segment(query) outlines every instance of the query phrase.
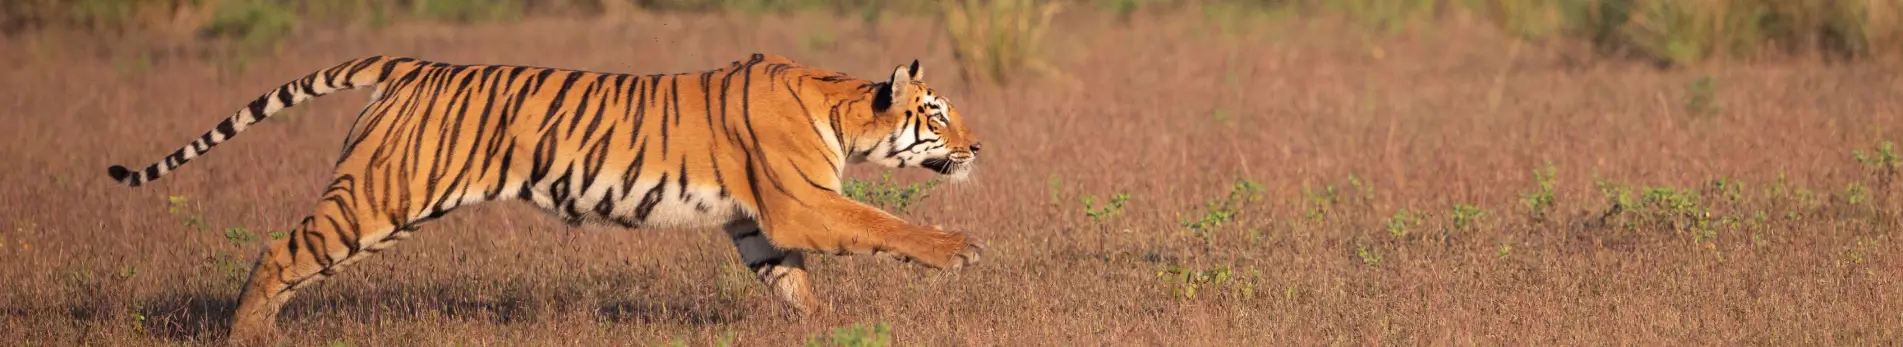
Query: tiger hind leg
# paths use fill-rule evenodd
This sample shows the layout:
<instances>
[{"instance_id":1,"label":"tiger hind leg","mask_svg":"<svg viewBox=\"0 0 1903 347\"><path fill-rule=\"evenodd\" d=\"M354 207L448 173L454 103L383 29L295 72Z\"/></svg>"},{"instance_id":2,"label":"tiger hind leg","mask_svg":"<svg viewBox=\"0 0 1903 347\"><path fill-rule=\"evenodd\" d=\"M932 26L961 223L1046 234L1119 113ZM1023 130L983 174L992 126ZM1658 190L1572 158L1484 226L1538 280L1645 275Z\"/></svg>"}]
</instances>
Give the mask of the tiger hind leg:
<instances>
[{"instance_id":1,"label":"tiger hind leg","mask_svg":"<svg viewBox=\"0 0 1903 347\"><path fill-rule=\"evenodd\" d=\"M777 298L791 307L797 316L804 317L818 313L822 308L812 292L809 274L804 265L804 253L785 250L772 246L756 222L752 221L740 221L728 225L723 229L732 239L740 255L741 259L753 273Z\"/></svg>"},{"instance_id":2,"label":"tiger hind leg","mask_svg":"<svg viewBox=\"0 0 1903 347\"><path fill-rule=\"evenodd\" d=\"M275 321L284 304L293 297L298 290L315 284L373 253L388 249L400 241L408 238L415 229L409 225L399 225L386 214L363 211L352 206L349 189L332 188L333 193L322 200L313 216L303 219L296 228L283 239L272 240L257 261L241 293L239 304L232 317L229 344L248 345L268 342L275 334Z\"/></svg>"}]
</instances>

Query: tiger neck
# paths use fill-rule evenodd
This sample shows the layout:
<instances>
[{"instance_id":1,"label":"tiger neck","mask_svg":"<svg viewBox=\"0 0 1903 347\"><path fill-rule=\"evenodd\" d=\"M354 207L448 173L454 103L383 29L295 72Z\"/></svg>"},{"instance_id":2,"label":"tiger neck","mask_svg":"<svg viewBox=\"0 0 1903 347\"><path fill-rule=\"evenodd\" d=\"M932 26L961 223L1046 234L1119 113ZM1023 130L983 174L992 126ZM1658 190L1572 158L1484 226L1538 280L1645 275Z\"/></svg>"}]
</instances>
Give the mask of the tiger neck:
<instances>
[{"instance_id":1,"label":"tiger neck","mask_svg":"<svg viewBox=\"0 0 1903 347\"><path fill-rule=\"evenodd\" d=\"M827 88L828 101L825 106L829 111L829 119L825 120L834 132L838 140L839 150L845 157L843 162L852 163L863 161L881 139L890 135L891 131L881 131L889 126L873 109L884 84L857 79L827 81L834 88Z\"/></svg>"}]
</instances>

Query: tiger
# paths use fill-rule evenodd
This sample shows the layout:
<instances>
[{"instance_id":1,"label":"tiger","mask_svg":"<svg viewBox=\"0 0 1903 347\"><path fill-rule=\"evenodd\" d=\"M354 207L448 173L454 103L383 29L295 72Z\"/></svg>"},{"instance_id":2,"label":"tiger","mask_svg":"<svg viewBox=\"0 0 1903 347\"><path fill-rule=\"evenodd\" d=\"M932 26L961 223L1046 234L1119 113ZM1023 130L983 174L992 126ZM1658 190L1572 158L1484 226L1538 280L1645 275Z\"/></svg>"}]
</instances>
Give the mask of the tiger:
<instances>
[{"instance_id":1,"label":"tiger","mask_svg":"<svg viewBox=\"0 0 1903 347\"><path fill-rule=\"evenodd\" d=\"M348 132L317 207L281 239L270 240L252 266L232 317L228 338L235 343L272 338L280 308L299 291L411 236L421 225L459 208L483 202L524 201L573 225L587 222L627 228L720 230L729 236L743 263L798 318L820 310L805 263L806 254L881 256L950 272L979 262L985 246L974 237L936 225L920 226L842 194L842 179L847 163L868 163L891 168L924 168L957 183L970 177L981 144L952 102L925 83L919 61L898 65L885 81L868 80L796 62L781 55L757 53L722 67L699 72L641 75L518 65L462 65L380 54L351 60L289 82L261 95L202 135L138 172L116 164L108 169L110 177L131 188L150 183L280 111L310 99L343 90L374 88Z\"/></svg>"}]
</instances>

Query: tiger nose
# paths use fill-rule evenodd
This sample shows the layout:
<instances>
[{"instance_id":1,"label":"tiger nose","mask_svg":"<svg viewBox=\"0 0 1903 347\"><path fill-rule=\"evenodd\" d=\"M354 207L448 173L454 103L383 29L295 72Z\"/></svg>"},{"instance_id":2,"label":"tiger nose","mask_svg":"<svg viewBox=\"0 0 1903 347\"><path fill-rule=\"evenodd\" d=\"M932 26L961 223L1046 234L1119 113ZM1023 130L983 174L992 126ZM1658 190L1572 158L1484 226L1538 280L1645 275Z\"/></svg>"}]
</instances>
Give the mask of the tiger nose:
<instances>
[{"instance_id":1,"label":"tiger nose","mask_svg":"<svg viewBox=\"0 0 1903 347\"><path fill-rule=\"evenodd\" d=\"M981 143L973 143L973 144L969 146L969 150L974 153L979 152L981 148Z\"/></svg>"}]
</instances>

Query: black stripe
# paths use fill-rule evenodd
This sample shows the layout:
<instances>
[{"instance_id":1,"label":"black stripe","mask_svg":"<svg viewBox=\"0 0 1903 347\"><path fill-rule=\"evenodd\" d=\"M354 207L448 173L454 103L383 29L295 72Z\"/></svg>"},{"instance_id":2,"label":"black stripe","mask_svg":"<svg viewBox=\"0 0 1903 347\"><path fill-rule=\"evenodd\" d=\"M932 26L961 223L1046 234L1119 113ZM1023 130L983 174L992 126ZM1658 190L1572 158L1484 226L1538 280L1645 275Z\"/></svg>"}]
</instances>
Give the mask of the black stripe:
<instances>
[{"instance_id":1,"label":"black stripe","mask_svg":"<svg viewBox=\"0 0 1903 347\"><path fill-rule=\"evenodd\" d=\"M580 143L586 143L593 139L596 135L611 135L613 132L599 133L595 132L606 116L606 107L610 102L610 97L615 94L607 94L600 101L596 103L596 108L589 116L590 120L583 133ZM601 141L606 142L611 142L613 138L604 136ZM604 79L596 82L598 86L607 84L606 80ZM618 90L620 85L615 85L614 88ZM571 132L575 129L570 128Z\"/></svg>"},{"instance_id":2,"label":"black stripe","mask_svg":"<svg viewBox=\"0 0 1903 347\"><path fill-rule=\"evenodd\" d=\"M741 109L742 119L748 135L752 144L748 148L755 152L762 164L771 164L764 152L764 147L760 145L757 131L753 125L751 114L751 83L753 75L750 71L744 75L741 88ZM768 181L773 184L775 189L786 192L787 190L776 176L774 171L770 169L765 171ZM798 197L789 193L787 197L798 201ZM750 64L745 68L752 69Z\"/></svg>"},{"instance_id":3,"label":"black stripe","mask_svg":"<svg viewBox=\"0 0 1903 347\"><path fill-rule=\"evenodd\" d=\"M667 180L667 173L663 172L660 176L655 185L646 192L636 208L636 219L644 223L646 222L652 211L657 204L664 193Z\"/></svg>"},{"instance_id":4,"label":"black stripe","mask_svg":"<svg viewBox=\"0 0 1903 347\"><path fill-rule=\"evenodd\" d=\"M440 142L454 135L443 132L443 128L449 121L446 114L437 112L438 100L444 99L444 94L450 94L447 100L443 100L443 113L451 112L459 95L457 91L451 90L449 86L456 82L456 76L462 72L460 67L445 69L438 69L428 78L433 80L426 90L430 100L425 103L423 112L412 116L418 122L408 129L410 150L400 154L405 158L399 161L404 177L401 182L415 183L413 175L421 174L426 186L422 199L412 200L409 196L414 191L406 187L397 189L405 196L399 203L406 219L418 211L410 207L417 202L422 202L425 206L432 205L436 194L436 178L438 174L442 147ZM427 125L433 120L440 122L436 129L437 144L430 148L433 156L425 164L422 157L432 129Z\"/></svg>"},{"instance_id":5,"label":"black stripe","mask_svg":"<svg viewBox=\"0 0 1903 347\"><path fill-rule=\"evenodd\" d=\"M771 215L768 210L768 206L764 205L764 199L759 184L760 178L755 169L755 162L752 157L752 152L743 147L741 151L744 157L745 169L748 176L748 185L751 192L757 214L763 218L772 219Z\"/></svg>"},{"instance_id":6,"label":"black stripe","mask_svg":"<svg viewBox=\"0 0 1903 347\"><path fill-rule=\"evenodd\" d=\"M657 101L661 108L659 113L663 119L659 124L662 161L668 158L670 138L668 129L671 127L667 121L668 116L667 111L670 106L668 103L658 101L657 97L659 88L659 80L662 75L651 75L649 86L645 95L644 99Z\"/></svg>"},{"instance_id":7,"label":"black stripe","mask_svg":"<svg viewBox=\"0 0 1903 347\"><path fill-rule=\"evenodd\" d=\"M472 170L476 172L477 178L486 177L490 162L494 159L493 153L482 153L484 149L494 147L485 142L485 138L500 137L500 134L488 134L489 121L494 114L497 91L500 87L497 83L496 79L502 76L495 71L500 68L496 66L489 66L482 69L481 83L476 86L487 91L476 121L478 128L474 134L475 138L471 139L471 144L467 153L461 155L466 158L462 168L452 180L456 182L464 181ZM468 194L467 190L475 187L476 182L470 182L464 189L463 197ZM480 158L481 166L476 165Z\"/></svg>"},{"instance_id":8,"label":"black stripe","mask_svg":"<svg viewBox=\"0 0 1903 347\"><path fill-rule=\"evenodd\" d=\"M288 108L293 106L293 96L291 88L293 84L285 84L280 86L275 95L281 106L281 108ZM252 122L265 117L267 115L261 114L255 114L253 118Z\"/></svg>"},{"instance_id":9,"label":"black stripe","mask_svg":"<svg viewBox=\"0 0 1903 347\"><path fill-rule=\"evenodd\" d=\"M590 147L583 161L583 179L581 191L585 193L589 190L596 181L600 173L605 167L607 154L610 152L609 148L612 141L612 136L604 136L602 140ZM613 132L615 128L612 124L608 129L609 134Z\"/></svg>"},{"instance_id":10,"label":"black stripe","mask_svg":"<svg viewBox=\"0 0 1903 347\"><path fill-rule=\"evenodd\" d=\"M551 99L549 107L546 111L541 123L537 129L539 131L547 131L552 124L560 119L560 112L568 94L573 88L574 83L581 77L580 73L576 72L564 72L566 75L561 85L556 89L556 93Z\"/></svg>"},{"instance_id":11,"label":"black stripe","mask_svg":"<svg viewBox=\"0 0 1903 347\"><path fill-rule=\"evenodd\" d=\"M678 178L678 184L680 187L677 194L682 201L687 201L688 199L687 189L688 185L688 179L687 162L688 160L684 155L680 162L679 171L677 176Z\"/></svg>"},{"instance_id":12,"label":"black stripe","mask_svg":"<svg viewBox=\"0 0 1903 347\"><path fill-rule=\"evenodd\" d=\"M812 176L807 173L797 165L788 165L791 167L812 187L831 192L838 193L834 189L825 186L813 180Z\"/></svg>"},{"instance_id":13,"label":"black stripe","mask_svg":"<svg viewBox=\"0 0 1903 347\"><path fill-rule=\"evenodd\" d=\"M575 131L579 128L580 122L585 118L590 116L587 112L587 107L589 102L599 91L604 85L607 75L596 74L596 80L587 87L581 95L574 110L569 115L569 128L563 137L566 139L573 139ZM580 141L583 143L587 142L589 133L584 133L584 138ZM593 118L597 123L599 120L599 113L595 113ZM598 104L606 105L605 99Z\"/></svg>"},{"instance_id":14,"label":"black stripe","mask_svg":"<svg viewBox=\"0 0 1903 347\"><path fill-rule=\"evenodd\" d=\"M623 180L621 188L625 191L632 191L637 186L641 172L645 162L647 143L646 139L643 139L635 150L635 157L625 169L622 176Z\"/></svg>"},{"instance_id":15,"label":"black stripe","mask_svg":"<svg viewBox=\"0 0 1903 347\"><path fill-rule=\"evenodd\" d=\"M832 156L829 154L833 150L824 148L825 144L824 134L813 128L812 123L816 120L811 113L810 109L799 95L797 90L788 88L788 95L792 97L799 106L800 111L806 120L802 127L812 132L815 137L815 144L821 147L820 153L822 157L827 163L829 168L836 168L840 167Z\"/></svg>"},{"instance_id":16,"label":"black stripe","mask_svg":"<svg viewBox=\"0 0 1903 347\"><path fill-rule=\"evenodd\" d=\"M362 70L383 59L383 56L373 56L364 59L350 68L344 77L344 82L346 87L355 87L351 77L355 76ZM378 80L384 80L394 68L396 61L392 61L383 65Z\"/></svg>"},{"instance_id":17,"label":"black stripe","mask_svg":"<svg viewBox=\"0 0 1903 347\"><path fill-rule=\"evenodd\" d=\"M480 177L486 177L497 156L502 154L500 149L508 135L508 111L513 99L506 96L503 99L504 104L499 106L494 105L498 95L509 93L521 94L526 92L514 89L516 80L523 68L515 67L504 78L499 72L498 79L507 79L500 82L491 83L490 94L487 103L492 106L485 109L484 116L484 123L479 129L479 133L489 133L488 120L491 115L495 116L496 124L494 128L495 136L491 137L482 163ZM497 185L493 190L486 194L486 199L494 199L502 185L506 185L508 181L499 179L493 182ZM506 160L500 170L504 178L508 169Z\"/></svg>"},{"instance_id":18,"label":"black stripe","mask_svg":"<svg viewBox=\"0 0 1903 347\"><path fill-rule=\"evenodd\" d=\"M425 201L431 204L431 209L437 209L436 205L440 205L460 183L460 180L442 180L447 173L445 169L458 159L465 160L461 165L455 165L462 168L459 172L467 172L469 160L474 157L466 155L452 156L447 153L454 152L461 139L469 107L473 100L469 97L475 92L469 87L478 75L475 71L457 70L464 76L457 85L452 98L448 101L455 110L453 119L443 122L439 129L437 143L435 147L435 157L431 160L432 164L427 177L429 181L427 185ZM446 182L450 185L442 190L439 197L437 187L440 182Z\"/></svg>"}]
</instances>

